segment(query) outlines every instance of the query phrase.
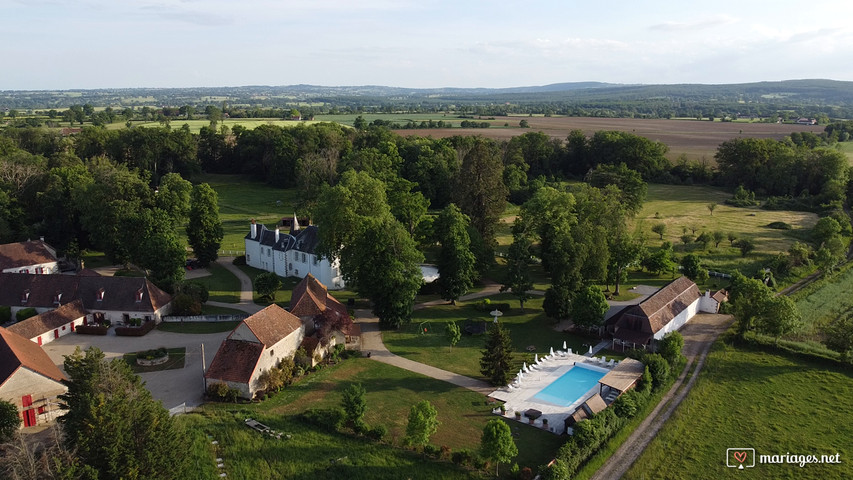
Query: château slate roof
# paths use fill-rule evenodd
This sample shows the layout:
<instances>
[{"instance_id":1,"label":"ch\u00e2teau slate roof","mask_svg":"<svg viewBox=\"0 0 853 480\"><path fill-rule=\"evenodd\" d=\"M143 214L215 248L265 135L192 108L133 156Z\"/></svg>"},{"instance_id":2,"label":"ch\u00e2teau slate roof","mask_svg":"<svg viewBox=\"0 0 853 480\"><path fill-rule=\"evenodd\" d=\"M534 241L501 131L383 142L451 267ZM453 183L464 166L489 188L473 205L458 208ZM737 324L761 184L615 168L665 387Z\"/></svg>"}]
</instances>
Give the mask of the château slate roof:
<instances>
[{"instance_id":1,"label":"ch\u00e2teau slate roof","mask_svg":"<svg viewBox=\"0 0 853 480\"><path fill-rule=\"evenodd\" d=\"M54 250L43 241L39 240L34 240L0 245L0 271L10 268L15 268L53 262L57 261Z\"/></svg>"},{"instance_id":2,"label":"ch\u00e2teau slate roof","mask_svg":"<svg viewBox=\"0 0 853 480\"><path fill-rule=\"evenodd\" d=\"M35 343L5 328L0 327L0 385L4 384L19 368L26 368L58 382L67 379L51 360L41 347Z\"/></svg>"},{"instance_id":3,"label":"ch\u00e2teau slate roof","mask_svg":"<svg viewBox=\"0 0 853 480\"><path fill-rule=\"evenodd\" d=\"M248 240L259 242L260 245L266 246L278 251L285 251L294 250L310 254L314 254L319 241L319 235L318 228L313 225L306 226L295 232L287 233L280 230L278 242L275 239L275 230L268 229L264 224L256 223L256 234L252 236L251 229L244 238Z\"/></svg>"},{"instance_id":4,"label":"ch\u00e2teau slate roof","mask_svg":"<svg viewBox=\"0 0 853 480\"><path fill-rule=\"evenodd\" d=\"M37 337L83 317L87 314L81 301L78 299L63 305L55 309L24 320L8 327L9 330L25 338L30 339Z\"/></svg>"},{"instance_id":5,"label":"ch\u00e2teau slate roof","mask_svg":"<svg viewBox=\"0 0 853 480\"><path fill-rule=\"evenodd\" d=\"M79 299L87 310L136 312L149 313L156 311L171 301L171 296L145 278L138 277L88 276L53 275L34 275L14 273L0 273L0 305L45 308L54 308L58 306L55 302L56 295L61 293L59 306ZM103 300L98 300L99 292L103 289ZM136 301L138 292L142 294L140 301Z\"/></svg>"}]
</instances>

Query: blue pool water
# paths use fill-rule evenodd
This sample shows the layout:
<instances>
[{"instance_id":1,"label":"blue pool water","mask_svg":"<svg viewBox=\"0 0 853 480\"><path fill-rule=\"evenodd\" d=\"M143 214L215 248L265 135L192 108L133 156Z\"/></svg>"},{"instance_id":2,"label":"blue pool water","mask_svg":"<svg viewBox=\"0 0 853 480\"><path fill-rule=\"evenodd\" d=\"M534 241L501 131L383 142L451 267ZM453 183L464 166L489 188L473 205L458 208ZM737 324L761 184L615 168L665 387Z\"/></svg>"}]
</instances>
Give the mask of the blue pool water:
<instances>
[{"instance_id":1,"label":"blue pool water","mask_svg":"<svg viewBox=\"0 0 853 480\"><path fill-rule=\"evenodd\" d=\"M561 406L568 406L575 402L592 388L596 386L598 382L607 373L583 367L579 364L576 365L552 383L534 395L534 398L550 403Z\"/></svg>"}]
</instances>

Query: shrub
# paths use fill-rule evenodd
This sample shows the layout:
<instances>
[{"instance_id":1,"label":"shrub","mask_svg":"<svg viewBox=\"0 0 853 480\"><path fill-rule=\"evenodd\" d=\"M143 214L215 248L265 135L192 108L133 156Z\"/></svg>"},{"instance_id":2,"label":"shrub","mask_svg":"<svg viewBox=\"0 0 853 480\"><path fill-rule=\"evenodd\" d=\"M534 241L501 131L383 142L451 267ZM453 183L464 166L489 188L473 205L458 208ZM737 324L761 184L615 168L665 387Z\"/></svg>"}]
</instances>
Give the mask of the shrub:
<instances>
[{"instance_id":1,"label":"shrub","mask_svg":"<svg viewBox=\"0 0 853 480\"><path fill-rule=\"evenodd\" d=\"M172 304L172 315L189 316L200 315L202 311L201 303L188 294L184 293L178 293L173 297Z\"/></svg>"},{"instance_id":2,"label":"shrub","mask_svg":"<svg viewBox=\"0 0 853 480\"><path fill-rule=\"evenodd\" d=\"M372 439L377 441L381 441L387 435L388 431L387 427L383 425L379 425L369 429L366 433L366 436Z\"/></svg>"},{"instance_id":3,"label":"shrub","mask_svg":"<svg viewBox=\"0 0 853 480\"><path fill-rule=\"evenodd\" d=\"M789 224L785 222L780 221L776 221L771 223L767 225L767 228L782 230L791 230L792 226Z\"/></svg>"},{"instance_id":4,"label":"shrub","mask_svg":"<svg viewBox=\"0 0 853 480\"><path fill-rule=\"evenodd\" d=\"M637 401L638 392L631 390L618 397L613 405L615 414L622 418L630 418L636 415L639 406Z\"/></svg>"},{"instance_id":5,"label":"shrub","mask_svg":"<svg viewBox=\"0 0 853 480\"><path fill-rule=\"evenodd\" d=\"M0 324L4 324L10 321L11 321L11 307L7 306L0 306Z\"/></svg>"},{"instance_id":6,"label":"shrub","mask_svg":"<svg viewBox=\"0 0 853 480\"><path fill-rule=\"evenodd\" d=\"M232 262L233 265L238 266L245 266L246 264L246 259L245 255L242 255L235 257L233 261Z\"/></svg>"},{"instance_id":7,"label":"shrub","mask_svg":"<svg viewBox=\"0 0 853 480\"><path fill-rule=\"evenodd\" d=\"M451 454L451 448L443 444L440 448L440 458L445 459L449 459Z\"/></svg>"},{"instance_id":8,"label":"shrub","mask_svg":"<svg viewBox=\"0 0 853 480\"><path fill-rule=\"evenodd\" d=\"M75 330L77 334L102 335L107 335L109 327L105 325L79 325Z\"/></svg>"},{"instance_id":9,"label":"shrub","mask_svg":"<svg viewBox=\"0 0 853 480\"><path fill-rule=\"evenodd\" d=\"M161 348L153 349L137 353L137 358L141 358L145 360L152 360L157 358L161 358L167 356L167 351L165 347L159 347Z\"/></svg>"},{"instance_id":10,"label":"shrub","mask_svg":"<svg viewBox=\"0 0 853 480\"><path fill-rule=\"evenodd\" d=\"M227 398L229 389L230 389L226 383L222 382L216 382L208 385L207 393L210 397L222 400Z\"/></svg>"},{"instance_id":11,"label":"shrub","mask_svg":"<svg viewBox=\"0 0 853 480\"><path fill-rule=\"evenodd\" d=\"M337 431L341 429L346 417L345 412L340 408L332 408L326 409L312 408L307 410L297 417L304 422L321 428L328 431Z\"/></svg>"},{"instance_id":12,"label":"shrub","mask_svg":"<svg viewBox=\"0 0 853 480\"><path fill-rule=\"evenodd\" d=\"M16 322L20 322L27 319L37 315L37 311L33 307L30 307L19 310L16 314Z\"/></svg>"},{"instance_id":13,"label":"shrub","mask_svg":"<svg viewBox=\"0 0 853 480\"><path fill-rule=\"evenodd\" d=\"M470 451L466 450L460 450L452 453L451 457L451 461L455 464L461 466L469 466L473 464L474 456Z\"/></svg>"},{"instance_id":14,"label":"shrub","mask_svg":"<svg viewBox=\"0 0 853 480\"><path fill-rule=\"evenodd\" d=\"M423 451L426 456L437 458L440 454L440 447L429 444L425 444L423 447Z\"/></svg>"},{"instance_id":15,"label":"shrub","mask_svg":"<svg viewBox=\"0 0 853 480\"><path fill-rule=\"evenodd\" d=\"M522 480L532 480L535 476L531 468L529 467L525 467L520 470L519 474L519 478Z\"/></svg>"},{"instance_id":16,"label":"shrub","mask_svg":"<svg viewBox=\"0 0 853 480\"><path fill-rule=\"evenodd\" d=\"M645 357L645 364L649 369L652 379L652 385L655 390L665 384L669 377L670 373L670 364L659 354L650 354Z\"/></svg>"}]
</instances>

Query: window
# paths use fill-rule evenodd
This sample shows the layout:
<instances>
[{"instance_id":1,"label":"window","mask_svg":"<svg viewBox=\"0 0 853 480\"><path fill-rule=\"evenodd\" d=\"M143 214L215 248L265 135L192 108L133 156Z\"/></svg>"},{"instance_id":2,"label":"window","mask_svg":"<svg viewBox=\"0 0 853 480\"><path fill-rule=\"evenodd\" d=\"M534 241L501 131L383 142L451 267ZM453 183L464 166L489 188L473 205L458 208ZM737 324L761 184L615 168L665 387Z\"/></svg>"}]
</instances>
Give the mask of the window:
<instances>
[{"instance_id":1,"label":"window","mask_svg":"<svg viewBox=\"0 0 853 480\"><path fill-rule=\"evenodd\" d=\"M135 298L136 303L141 303L142 299L144 294L143 289L140 288L137 292L136 291Z\"/></svg>"},{"instance_id":2,"label":"window","mask_svg":"<svg viewBox=\"0 0 853 480\"><path fill-rule=\"evenodd\" d=\"M35 272L37 274L43 274L44 272L44 271L43 267L36 267Z\"/></svg>"},{"instance_id":3,"label":"window","mask_svg":"<svg viewBox=\"0 0 853 480\"><path fill-rule=\"evenodd\" d=\"M274 356L274 350L270 350L270 356Z\"/></svg>"},{"instance_id":4,"label":"window","mask_svg":"<svg viewBox=\"0 0 853 480\"><path fill-rule=\"evenodd\" d=\"M104 288L100 288L97 293L96 296L96 301L100 302L103 301L104 296L105 292Z\"/></svg>"},{"instance_id":5,"label":"window","mask_svg":"<svg viewBox=\"0 0 853 480\"><path fill-rule=\"evenodd\" d=\"M250 261L250 256L247 252L246 256L246 260L247 262Z\"/></svg>"},{"instance_id":6,"label":"window","mask_svg":"<svg viewBox=\"0 0 853 480\"><path fill-rule=\"evenodd\" d=\"M306 261L306 255L303 251L302 256L302 263L306 263L307 259Z\"/></svg>"},{"instance_id":7,"label":"window","mask_svg":"<svg viewBox=\"0 0 853 480\"><path fill-rule=\"evenodd\" d=\"M28 289L23 292L22 293L21 298L21 302L22 304L26 304L27 303L30 292L29 289Z\"/></svg>"},{"instance_id":8,"label":"window","mask_svg":"<svg viewBox=\"0 0 853 480\"><path fill-rule=\"evenodd\" d=\"M318 265L319 263L319 259L316 255L314 256L313 257L313 263L314 265Z\"/></svg>"},{"instance_id":9,"label":"window","mask_svg":"<svg viewBox=\"0 0 853 480\"><path fill-rule=\"evenodd\" d=\"M58 292L57 292L54 297L53 301L54 305L59 305L61 301L61 299L62 293Z\"/></svg>"}]
</instances>

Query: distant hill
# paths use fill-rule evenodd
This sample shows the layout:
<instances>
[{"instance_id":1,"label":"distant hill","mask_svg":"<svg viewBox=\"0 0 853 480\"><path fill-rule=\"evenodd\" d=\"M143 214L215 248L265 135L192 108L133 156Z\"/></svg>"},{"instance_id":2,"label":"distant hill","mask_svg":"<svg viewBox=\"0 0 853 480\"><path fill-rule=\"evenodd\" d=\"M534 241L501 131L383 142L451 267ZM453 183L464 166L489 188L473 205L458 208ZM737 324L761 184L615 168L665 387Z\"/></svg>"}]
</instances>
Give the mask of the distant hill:
<instances>
[{"instance_id":1,"label":"distant hill","mask_svg":"<svg viewBox=\"0 0 853 480\"><path fill-rule=\"evenodd\" d=\"M60 109L87 103L99 107L206 105L220 105L224 101L231 105L258 107L280 107L306 102L351 106L403 105L492 104L552 104L591 107L627 102L671 104L686 102L708 105L755 103L770 104L780 108L786 105L801 106L853 106L853 82L817 79L735 84L688 84L632 85L597 82L575 82L544 85L501 88L407 88L371 85L357 86L327 86L305 85L174 88L132 88L54 91L0 91L0 109Z\"/></svg>"}]
</instances>

